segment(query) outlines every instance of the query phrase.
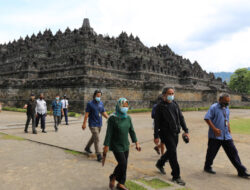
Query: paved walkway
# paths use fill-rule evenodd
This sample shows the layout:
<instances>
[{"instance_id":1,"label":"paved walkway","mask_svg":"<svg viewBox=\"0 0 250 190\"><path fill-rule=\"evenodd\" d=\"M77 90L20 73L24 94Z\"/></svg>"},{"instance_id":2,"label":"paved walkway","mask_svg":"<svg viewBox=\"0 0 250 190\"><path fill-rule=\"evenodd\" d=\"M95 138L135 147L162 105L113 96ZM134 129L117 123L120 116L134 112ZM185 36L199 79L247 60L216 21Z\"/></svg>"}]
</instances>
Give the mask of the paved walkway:
<instances>
[{"instance_id":1,"label":"paved walkway","mask_svg":"<svg viewBox=\"0 0 250 190\"><path fill-rule=\"evenodd\" d=\"M1 189L32 189L37 190L44 189L107 189L108 177L112 171L116 163L111 152L108 155L107 162L104 168L96 162L94 157L88 157L84 154L75 156L67 153L64 150L57 147L74 150L82 152L90 136L90 130L82 131L81 127L83 118L70 118L70 126L61 125L57 134L54 130L51 116L47 116L47 134L43 134L39 128L37 136L30 133L26 134L23 131L26 116L24 113L2 112L0 115L0 132L22 137L32 141L22 141L4 140L0 138L0 183ZM240 190L249 189L250 180L242 179L236 176L236 171L231 164L222 149L219 152L214 163L214 168L217 172L216 176L207 174L202 171L207 145L207 127L203 120L205 112L185 112L184 115L191 134L191 140L189 144L185 144L180 138L178 150L178 158L181 169L182 178L187 182L187 187L193 189L211 189ZM150 113L131 114L138 138L142 145L142 152L138 153L132 146L130 153L128 171L128 179L134 179L144 177L150 177L154 176L163 178L167 180L171 179L169 163L166 166L167 176L162 176L155 168L155 163L159 157L153 150L153 138L152 121L150 117ZM250 140L249 135L242 135L234 134L233 136L242 161L247 168L250 168ZM231 118L250 118L250 110L231 110ZM101 134L101 141L102 143L106 129L106 121ZM52 145L56 147L47 146L44 144ZM43 144L34 143L38 142Z\"/></svg>"}]
</instances>

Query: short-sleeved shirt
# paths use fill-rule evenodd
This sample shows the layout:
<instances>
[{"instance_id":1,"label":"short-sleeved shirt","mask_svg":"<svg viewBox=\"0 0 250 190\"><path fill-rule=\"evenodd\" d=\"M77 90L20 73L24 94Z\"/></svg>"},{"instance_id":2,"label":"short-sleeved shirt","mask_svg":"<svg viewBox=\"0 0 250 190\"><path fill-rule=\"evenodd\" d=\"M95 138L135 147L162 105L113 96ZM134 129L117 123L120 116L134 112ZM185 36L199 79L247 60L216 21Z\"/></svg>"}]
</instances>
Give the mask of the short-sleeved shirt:
<instances>
[{"instance_id":1,"label":"short-sleeved shirt","mask_svg":"<svg viewBox=\"0 0 250 190\"><path fill-rule=\"evenodd\" d=\"M27 115L32 115L36 113L36 111L37 101L35 100L32 101L31 98L27 103Z\"/></svg>"},{"instance_id":2,"label":"short-sleeved shirt","mask_svg":"<svg viewBox=\"0 0 250 190\"><path fill-rule=\"evenodd\" d=\"M228 126L229 120L229 116L230 112L228 107L224 108L218 103L216 103L212 105L211 106L206 114L204 118L206 120L211 120L215 127L221 130L221 136L216 137L212 129L209 126L208 137L211 138L221 140L231 140L232 138L232 137L229 131Z\"/></svg>"},{"instance_id":3,"label":"short-sleeved shirt","mask_svg":"<svg viewBox=\"0 0 250 190\"><path fill-rule=\"evenodd\" d=\"M90 127L101 127L102 125L102 113L105 112L104 106L102 102L98 102L95 100L93 100L89 102L88 101L87 106L85 111L89 113L88 122Z\"/></svg>"},{"instance_id":4,"label":"short-sleeved shirt","mask_svg":"<svg viewBox=\"0 0 250 190\"><path fill-rule=\"evenodd\" d=\"M55 116L61 116L62 105L61 101L58 101L58 103L55 99L52 103L52 108L54 117Z\"/></svg>"}]
</instances>

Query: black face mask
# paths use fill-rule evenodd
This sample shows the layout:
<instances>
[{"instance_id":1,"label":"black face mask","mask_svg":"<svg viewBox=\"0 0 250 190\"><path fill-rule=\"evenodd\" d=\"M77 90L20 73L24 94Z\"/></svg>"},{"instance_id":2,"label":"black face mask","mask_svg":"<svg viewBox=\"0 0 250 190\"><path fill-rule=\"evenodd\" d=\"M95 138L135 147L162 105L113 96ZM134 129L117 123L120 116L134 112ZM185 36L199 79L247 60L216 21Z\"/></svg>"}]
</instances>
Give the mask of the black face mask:
<instances>
[{"instance_id":1,"label":"black face mask","mask_svg":"<svg viewBox=\"0 0 250 190\"><path fill-rule=\"evenodd\" d=\"M221 107L225 107L229 106L229 103L222 102L220 103Z\"/></svg>"}]
</instances>

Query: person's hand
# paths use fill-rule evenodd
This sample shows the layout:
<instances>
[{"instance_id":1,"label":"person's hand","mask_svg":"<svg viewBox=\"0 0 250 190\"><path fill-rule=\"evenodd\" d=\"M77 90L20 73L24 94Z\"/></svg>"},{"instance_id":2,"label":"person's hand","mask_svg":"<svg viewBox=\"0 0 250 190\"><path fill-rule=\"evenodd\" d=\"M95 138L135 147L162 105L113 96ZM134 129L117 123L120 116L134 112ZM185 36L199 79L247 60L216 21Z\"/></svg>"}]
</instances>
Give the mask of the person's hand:
<instances>
[{"instance_id":1,"label":"person's hand","mask_svg":"<svg viewBox=\"0 0 250 190\"><path fill-rule=\"evenodd\" d=\"M184 136L188 136L186 137L190 138L189 133L184 133Z\"/></svg>"},{"instance_id":2,"label":"person's hand","mask_svg":"<svg viewBox=\"0 0 250 190\"><path fill-rule=\"evenodd\" d=\"M221 130L217 128L214 128L213 131L216 137L221 136Z\"/></svg>"},{"instance_id":3,"label":"person's hand","mask_svg":"<svg viewBox=\"0 0 250 190\"><path fill-rule=\"evenodd\" d=\"M109 148L108 146L104 146L103 149L103 153L106 154L108 152Z\"/></svg>"},{"instance_id":4,"label":"person's hand","mask_svg":"<svg viewBox=\"0 0 250 190\"><path fill-rule=\"evenodd\" d=\"M154 142L157 146L159 143L159 138L156 138L155 140L154 138Z\"/></svg>"},{"instance_id":5,"label":"person's hand","mask_svg":"<svg viewBox=\"0 0 250 190\"><path fill-rule=\"evenodd\" d=\"M86 128L86 124L85 122L82 126L82 129L85 130Z\"/></svg>"},{"instance_id":6,"label":"person's hand","mask_svg":"<svg viewBox=\"0 0 250 190\"><path fill-rule=\"evenodd\" d=\"M136 144L136 150L140 152L141 151L141 147L139 143L137 141Z\"/></svg>"}]
</instances>

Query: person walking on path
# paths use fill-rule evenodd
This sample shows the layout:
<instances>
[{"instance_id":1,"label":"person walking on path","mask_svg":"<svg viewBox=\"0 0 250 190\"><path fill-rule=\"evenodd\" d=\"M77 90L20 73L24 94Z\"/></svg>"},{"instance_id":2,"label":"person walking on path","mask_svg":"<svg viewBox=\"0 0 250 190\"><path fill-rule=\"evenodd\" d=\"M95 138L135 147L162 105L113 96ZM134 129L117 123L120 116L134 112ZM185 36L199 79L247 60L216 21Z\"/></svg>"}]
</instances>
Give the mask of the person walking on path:
<instances>
[{"instance_id":1,"label":"person walking on path","mask_svg":"<svg viewBox=\"0 0 250 190\"><path fill-rule=\"evenodd\" d=\"M124 98L120 98L117 103L116 107L116 111L109 117L105 140L104 142L103 155L104 159L103 160L103 166L104 164L106 155L109 150L113 151L113 153L118 163L114 171L110 176L110 183L109 185L110 189L113 189L115 185L115 181L118 181L117 188L121 190L126 190L127 188L125 187L127 167L128 161L129 149L129 145L128 134L129 134L138 151L141 151L141 148L137 140L136 134L134 130L131 118L127 113L128 109L128 101Z\"/></svg>"},{"instance_id":2,"label":"person walking on path","mask_svg":"<svg viewBox=\"0 0 250 190\"><path fill-rule=\"evenodd\" d=\"M35 124L36 126L36 109L37 103L35 99L35 95L33 94L31 94L30 99L27 103L27 104L24 105L24 109L27 109L26 115L27 113L27 119L24 131L26 133L28 133L28 127L31 119L32 121L32 130L33 134L37 134L36 128Z\"/></svg>"},{"instance_id":3,"label":"person walking on path","mask_svg":"<svg viewBox=\"0 0 250 190\"><path fill-rule=\"evenodd\" d=\"M53 112L54 122L55 132L59 131L58 130L58 128L61 118L61 114L63 114L62 104L60 100L60 96L58 95L56 95L55 99L52 103L52 108L51 112Z\"/></svg>"},{"instance_id":4,"label":"person walking on path","mask_svg":"<svg viewBox=\"0 0 250 190\"><path fill-rule=\"evenodd\" d=\"M65 119L66 125L70 125L68 123L68 108L69 104L67 98L67 97L65 94L63 98L61 101L64 115ZM61 119L62 121L63 115L62 113Z\"/></svg>"},{"instance_id":5,"label":"person walking on path","mask_svg":"<svg viewBox=\"0 0 250 190\"><path fill-rule=\"evenodd\" d=\"M156 101L156 104L154 104L152 109L151 116L152 120L153 118L153 130L155 127L155 120L154 122L155 115L155 111L157 106L162 100L162 96L159 96ZM154 149L157 153L157 154L161 155L159 154L163 155L164 153L164 146L165 146L163 142L158 143L160 144L155 144L156 146L155 145Z\"/></svg>"},{"instance_id":6,"label":"person walking on path","mask_svg":"<svg viewBox=\"0 0 250 190\"><path fill-rule=\"evenodd\" d=\"M162 174L166 174L166 173L163 167L168 159L172 170L171 175L172 173L172 181L180 185L185 185L185 182L181 179L180 174L180 168L177 159L177 148L179 135L181 127L184 131L183 137L184 136L189 139L188 129L181 111L178 105L174 100L174 88L164 88L162 94L163 101L162 101L157 105L155 113L155 128L154 133L155 143L158 144L159 142L159 136L161 139L163 143L164 141L167 151L161 157L156 164L156 166Z\"/></svg>"},{"instance_id":7,"label":"person walking on path","mask_svg":"<svg viewBox=\"0 0 250 190\"><path fill-rule=\"evenodd\" d=\"M41 118L41 128L43 133L46 133L45 128L45 122L47 114L47 105L45 100L44 99L44 95L45 94L41 93L39 99L37 99L36 115L36 127L38 127L39 121Z\"/></svg>"},{"instance_id":8,"label":"person walking on path","mask_svg":"<svg viewBox=\"0 0 250 190\"><path fill-rule=\"evenodd\" d=\"M208 136L208 146L206 155L206 159L204 169L205 172L212 174L217 174L212 168L213 161L215 157L221 146L222 146L225 152L233 165L237 170L239 177L248 178L250 175L247 170L242 164L237 150L232 139L229 118L229 108L228 106L230 102L230 96L226 93L222 93L219 98L219 102L212 105L209 109L204 118L209 127Z\"/></svg>"},{"instance_id":9,"label":"person walking on path","mask_svg":"<svg viewBox=\"0 0 250 190\"><path fill-rule=\"evenodd\" d=\"M89 102L88 103L85 111L85 115L82 127L83 130L87 129L86 128L86 124L88 119L89 128L92 134L92 135L85 148L85 151L90 154L92 153L91 149L92 144L94 144L97 157L97 161L99 161L99 163L102 159L102 157L100 153L99 144L99 135L101 130L102 124L102 117L103 115L106 119L108 118L108 114L105 111L104 106L101 100L102 92L99 90L95 90L95 91L93 95L93 100Z\"/></svg>"}]
</instances>

